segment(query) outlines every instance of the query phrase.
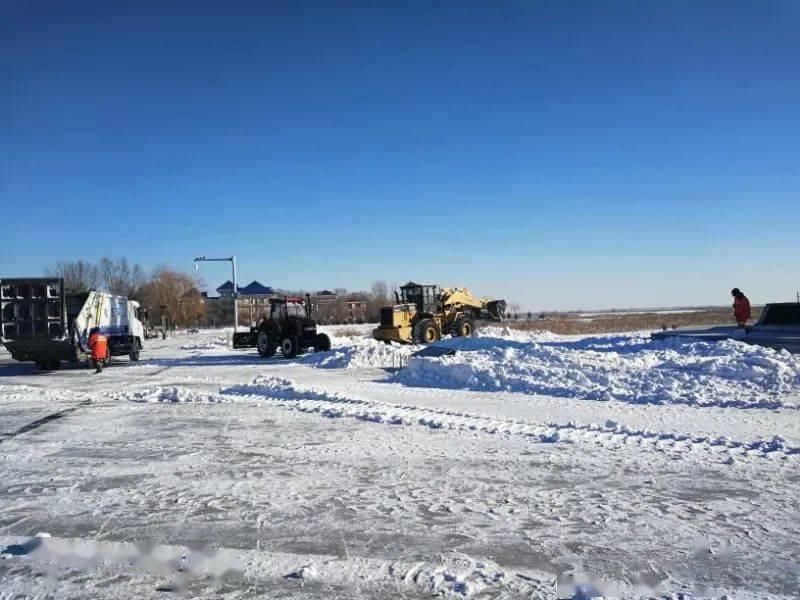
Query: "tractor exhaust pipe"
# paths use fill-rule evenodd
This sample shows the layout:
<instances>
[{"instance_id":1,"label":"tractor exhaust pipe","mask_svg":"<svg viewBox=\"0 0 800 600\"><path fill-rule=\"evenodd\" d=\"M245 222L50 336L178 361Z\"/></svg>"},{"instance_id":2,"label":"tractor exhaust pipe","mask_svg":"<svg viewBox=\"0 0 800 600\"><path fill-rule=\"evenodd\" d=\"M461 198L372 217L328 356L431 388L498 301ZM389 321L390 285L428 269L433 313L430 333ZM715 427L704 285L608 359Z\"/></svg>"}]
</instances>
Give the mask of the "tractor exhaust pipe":
<instances>
[{"instance_id":1,"label":"tractor exhaust pipe","mask_svg":"<svg viewBox=\"0 0 800 600\"><path fill-rule=\"evenodd\" d=\"M310 294L306 292L306 314L308 318L311 318L312 314L312 308Z\"/></svg>"}]
</instances>

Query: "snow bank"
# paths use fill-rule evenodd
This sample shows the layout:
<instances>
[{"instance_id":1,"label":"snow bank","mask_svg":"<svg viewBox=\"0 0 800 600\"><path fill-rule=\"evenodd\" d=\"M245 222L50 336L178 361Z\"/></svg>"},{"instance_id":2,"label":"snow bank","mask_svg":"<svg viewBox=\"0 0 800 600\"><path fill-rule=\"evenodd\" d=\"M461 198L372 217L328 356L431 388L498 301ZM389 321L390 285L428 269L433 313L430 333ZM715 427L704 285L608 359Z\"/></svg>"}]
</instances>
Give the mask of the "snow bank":
<instances>
[{"instance_id":1,"label":"snow bank","mask_svg":"<svg viewBox=\"0 0 800 600\"><path fill-rule=\"evenodd\" d=\"M493 391L506 391L596 400L617 400L631 403L676 404L772 408L797 408L800 403L800 356L730 340L714 343L686 341L675 338L654 342L642 334L576 338L553 336L512 335L500 337L455 338L441 343L460 350L455 356L438 358L412 358L406 369L395 374L393 380L407 385Z\"/></svg>"},{"instance_id":2,"label":"snow bank","mask_svg":"<svg viewBox=\"0 0 800 600\"><path fill-rule=\"evenodd\" d=\"M206 350L212 350L222 348L230 348L230 339L226 336L220 336L213 339L200 342L190 343L179 346L179 349L191 351Z\"/></svg>"},{"instance_id":3,"label":"snow bank","mask_svg":"<svg viewBox=\"0 0 800 600\"><path fill-rule=\"evenodd\" d=\"M342 368L346 369L359 368L399 368L405 365L412 353L420 348L413 346L406 346L398 344L386 344L365 336L355 336L344 338L333 338L334 346L331 351L309 354L300 358L303 364L320 368Z\"/></svg>"},{"instance_id":4,"label":"snow bank","mask_svg":"<svg viewBox=\"0 0 800 600\"><path fill-rule=\"evenodd\" d=\"M167 386L165 387L153 387L144 389L137 391L125 391L112 395L115 399L147 403L219 403L229 401L217 394L213 394L195 391L184 387Z\"/></svg>"}]
</instances>

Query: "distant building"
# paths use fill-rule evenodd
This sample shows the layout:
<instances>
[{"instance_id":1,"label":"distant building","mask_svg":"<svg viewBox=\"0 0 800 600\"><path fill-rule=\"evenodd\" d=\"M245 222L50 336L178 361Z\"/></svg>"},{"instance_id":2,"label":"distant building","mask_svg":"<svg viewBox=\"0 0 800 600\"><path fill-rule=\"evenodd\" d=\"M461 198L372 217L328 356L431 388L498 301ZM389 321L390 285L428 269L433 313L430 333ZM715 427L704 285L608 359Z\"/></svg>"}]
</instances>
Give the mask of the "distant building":
<instances>
[{"instance_id":1,"label":"distant building","mask_svg":"<svg viewBox=\"0 0 800 600\"><path fill-rule=\"evenodd\" d=\"M351 295L340 297L335 293L328 290L322 290L311 295L311 301L314 314L317 321L322 324L363 323L367 320L367 302Z\"/></svg>"},{"instance_id":2,"label":"distant building","mask_svg":"<svg viewBox=\"0 0 800 600\"><path fill-rule=\"evenodd\" d=\"M270 298L276 297L278 293L274 288L266 286L255 280L243 287L238 285L238 304L241 324L245 324L249 321L252 325L268 313L268 303ZM232 282L228 280L216 289L220 299L232 299L234 287Z\"/></svg>"}]
</instances>

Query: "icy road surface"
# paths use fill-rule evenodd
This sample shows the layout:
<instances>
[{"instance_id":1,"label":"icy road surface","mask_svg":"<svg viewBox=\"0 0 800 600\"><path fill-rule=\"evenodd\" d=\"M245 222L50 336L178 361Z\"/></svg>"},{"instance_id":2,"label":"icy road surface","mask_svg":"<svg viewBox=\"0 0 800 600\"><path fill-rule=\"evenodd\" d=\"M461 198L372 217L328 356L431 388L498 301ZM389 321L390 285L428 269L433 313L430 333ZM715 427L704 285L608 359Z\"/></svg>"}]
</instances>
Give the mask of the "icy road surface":
<instances>
[{"instance_id":1,"label":"icy road surface","mask_svg":"<svg viewBox=\"0 0 800 600\"><path fill-rule=\"evenodd\" d=\"M649 341L645 335L566 337L486 329L479 338L441 342L458 349L456 356L437 359L409 358L415 348L381 345L349 329L331 328L334 350L289 361L259 359L254 351L233 351L219 331L150 342L139 364L121 360L100 375L79 368L44 373L0 355L0 598L431 598L509 598L668 597L798 598L800 589L800 357L728 341L717 344Z\"/></svg>"}]
</instances>

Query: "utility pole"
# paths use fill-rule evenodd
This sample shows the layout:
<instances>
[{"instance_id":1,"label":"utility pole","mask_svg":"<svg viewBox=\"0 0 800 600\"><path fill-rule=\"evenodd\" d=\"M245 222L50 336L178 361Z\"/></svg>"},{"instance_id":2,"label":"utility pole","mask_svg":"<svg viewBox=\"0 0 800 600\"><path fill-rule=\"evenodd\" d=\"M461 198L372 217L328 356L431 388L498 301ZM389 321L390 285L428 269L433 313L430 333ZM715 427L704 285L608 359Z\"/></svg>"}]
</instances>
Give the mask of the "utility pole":
<instances>
[{"instance_id":1,"label":"utility pole","mask_svg":"<svg viewBox=\"0 0 800 600\"><path fill-rule=\"evenodd\" d=\"M238 332L238 298L239 294L238 289L237 266L236 257L235 255L227 258L208 258L204 256L196 256L194 259L195 269L199 271L199 262L232 262L233 293L234 313L234 333Z\"/></svg>"},{"instance_id":2,"label":"utility pole","mask_svg":"<svg viewBox=\"0 0 800 600\"><path fill-rule=\"evenodd\" d=\"M167 306L166 305L160 305L161 311L162 334L162 340L166 340L166 310Z\"/></svg>"}]
</instances>

